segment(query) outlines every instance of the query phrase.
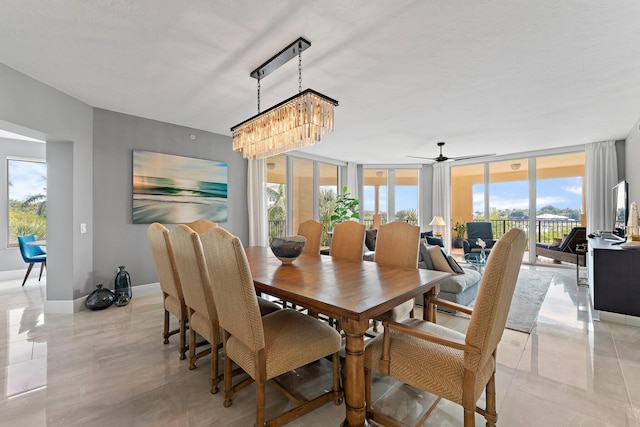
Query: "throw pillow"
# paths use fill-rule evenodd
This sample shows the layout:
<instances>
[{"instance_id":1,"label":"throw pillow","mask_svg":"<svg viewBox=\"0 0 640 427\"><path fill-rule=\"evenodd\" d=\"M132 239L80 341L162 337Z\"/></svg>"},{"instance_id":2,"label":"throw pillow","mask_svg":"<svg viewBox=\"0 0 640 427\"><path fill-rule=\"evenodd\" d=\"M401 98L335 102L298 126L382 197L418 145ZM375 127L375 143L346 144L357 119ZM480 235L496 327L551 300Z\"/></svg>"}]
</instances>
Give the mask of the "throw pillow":
<instances>
[{"instance_id":1,"label":"throw pillow","mask_svg":"<svg viewBox=\"0 0 640 427\"><path fill-rule=\"evenodd\" d=\"M377 236L377 229L366 230L365 243L366 247L371 251L375 251L376 242Z\"/></svg>"},{"instance_id":2,"label":"throw pillow","mask_svg":"<svg viewBox=\"0 0 640 427\"><path fill-rule=\"evenodd\" d=\"M431 246L428 251L435 268L435 270L440 271L451 273L455 273L447 261L447 260L440 247L438 246Z\"/></svg>"},{"instance_id":3,"label":"throw pillow","mask_svg":"<svg viewBox=\"0 0 640 427\"><path fill-rule=\"evenodd\" d=\"M436 245L442 247L444 247L443 239L436 237L433 236L433 231L426 231L421 233L420 235L422 239L426 240L427 244L430 245Z\"/></svg>"},{"instance_id":4,"label":"throw pillow","mask_svg":"<svg viewBox=\"0 0 640 427\"><path fill-rule=\"evenodd\" d=\"M564 234L563 239L562 237L561 244L558 246L561 246L565 244L565 242L567 239L569 235L568 234Z\"/></svg>"},{"instance_id":5,"label":"throw pillow","mask_svg":"<svg viewBox=\"0 0 640 427\"><path fill-rule=\"evenodd\" d=\"M551 243L550 248L555 248L559 247L562 243L562 239L558 238L553 238Z\"/></svg>"},{"instance_id":6,"label":"throw pillow","mask_svg":"<svg viewBox=\"0 0 640 427\"><path fill-rule=\"evenodd\" d=\"M450 266L454 271L457 274L464 274L465 272L464 270L458 263L451 255L447 255L447 260Z\"/></svg>"},{"instance_id":7,"label":"throw pillow","mask_svg":"<svg viewBox=\"0 0 640 427\"><path fill-rule=\"evenodd\" d=\"M435 267L431 258L429 254L429 246L428 246L426 241L423 240L420 245L420 255L422 259L423 262L425 263L426 269L433 270L435 270Z\"/></svg>"}]
</instances>

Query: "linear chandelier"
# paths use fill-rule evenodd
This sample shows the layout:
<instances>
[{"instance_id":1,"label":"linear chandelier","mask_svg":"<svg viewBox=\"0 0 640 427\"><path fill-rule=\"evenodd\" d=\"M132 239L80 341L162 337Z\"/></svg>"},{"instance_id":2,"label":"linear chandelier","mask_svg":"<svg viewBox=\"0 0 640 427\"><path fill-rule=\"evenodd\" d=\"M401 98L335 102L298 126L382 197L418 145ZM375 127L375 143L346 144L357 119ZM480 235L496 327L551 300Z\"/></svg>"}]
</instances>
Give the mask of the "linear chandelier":
<instances>
[{"instance_id":1,"label":"linear chandelier","mask_svg":"<svg viewBox=\"0 0 640 427\"><path fill-rule=\"evenodd\" d=\"M321 141L322 135L334 131L334 107L338 105L337 101L311 89L302 90L302 67L301 52L310 47L310 43L303 38L299 38L255 70L249 75L258 80L258 114L231 128L234 151L242 151L244 159L261 159L293 150L313 145ZM297 55L299 60L299 93L260 113L260 80Z\"/></svg>"}]
</instances>

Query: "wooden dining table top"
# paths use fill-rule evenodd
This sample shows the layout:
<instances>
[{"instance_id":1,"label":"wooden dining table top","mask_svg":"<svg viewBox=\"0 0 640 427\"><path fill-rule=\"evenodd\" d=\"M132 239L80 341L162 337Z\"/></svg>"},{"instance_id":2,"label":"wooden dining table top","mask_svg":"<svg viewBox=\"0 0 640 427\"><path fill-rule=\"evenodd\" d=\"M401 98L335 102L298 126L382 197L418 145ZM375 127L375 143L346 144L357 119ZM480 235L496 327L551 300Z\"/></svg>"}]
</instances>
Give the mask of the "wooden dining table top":
<instances>
[{"instance_id":1,"label":"wooden dining table top","mask_svg":"<svg viewBox=\"0 0 640 427\"><path fill-rule=\"evenodd\" d=\"M336 318L344 317L357 320L365 320L379 316L392 308L429 290L440 280L451 274L423 269L407 269L385 266L369 261L348 261L324 255L303 254L291 264L282 264L272 253L269 247L245 247L256 289L263 292L300 304Z\"/></svg>"}]
</instances>

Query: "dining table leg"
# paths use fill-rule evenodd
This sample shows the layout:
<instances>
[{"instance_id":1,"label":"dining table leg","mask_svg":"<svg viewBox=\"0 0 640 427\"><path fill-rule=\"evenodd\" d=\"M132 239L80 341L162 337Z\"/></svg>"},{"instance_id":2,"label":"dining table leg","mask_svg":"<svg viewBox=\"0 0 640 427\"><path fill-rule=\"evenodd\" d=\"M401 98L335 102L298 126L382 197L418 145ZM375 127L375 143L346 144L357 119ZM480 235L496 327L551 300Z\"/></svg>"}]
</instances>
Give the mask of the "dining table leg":
<instances>
[{"instance_id":1,"label":"dining table leg","mask_svg":"<svg viewBox=\"0 0 640 427\"><path fill-rule=\"evenodd\" d=\"M423 295L423 320L425 320L433 323L437 323L436 318L437 308L435 304L431 302L431 297L437 297L440 287L438 283Z\"/></svg>"},{"instance_id":2,"label":"dining table leg","mask_svg":"<svg viewBox=\"0 0 640 427\"><path fill-rule=\"evenodd\" d=\"M340 319L341 327L345 334L346 338L344 378L344 388L346 412L346 417L341 426L346 427L358 427L370 425L366 418L365 395L364 366L364 334L369 327L369 319L363 320L357 320L346 318Z\"/></svg>"}]
</instances>

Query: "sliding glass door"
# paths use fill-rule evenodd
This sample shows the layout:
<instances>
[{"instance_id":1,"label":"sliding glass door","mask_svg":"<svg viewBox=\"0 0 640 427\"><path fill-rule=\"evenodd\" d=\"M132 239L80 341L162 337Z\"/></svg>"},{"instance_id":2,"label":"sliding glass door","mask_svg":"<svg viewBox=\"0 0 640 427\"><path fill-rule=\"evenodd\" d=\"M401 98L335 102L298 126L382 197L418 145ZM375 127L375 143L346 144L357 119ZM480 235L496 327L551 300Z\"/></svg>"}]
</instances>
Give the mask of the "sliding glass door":
<instances>
[{"instance_id":1,"label":"sliding glass door","mask_svg":"<svg viewBox=\"0 0 640 427\"><path fill-rule=\"evenodd\" d=\"M470 165L452 166L451 175L452 222L487 221L492 222L494 238L498 238L511 228L520 228L526 231L529 241L528 249L534 248L536 242L550 243L554 238L561 238L574 227L586 224L584 199L585 167L585 155L582 151L568 153L532 156ZM535 250L527 257L531 262L535 262Z\"/></svg>"}]
</instances>

